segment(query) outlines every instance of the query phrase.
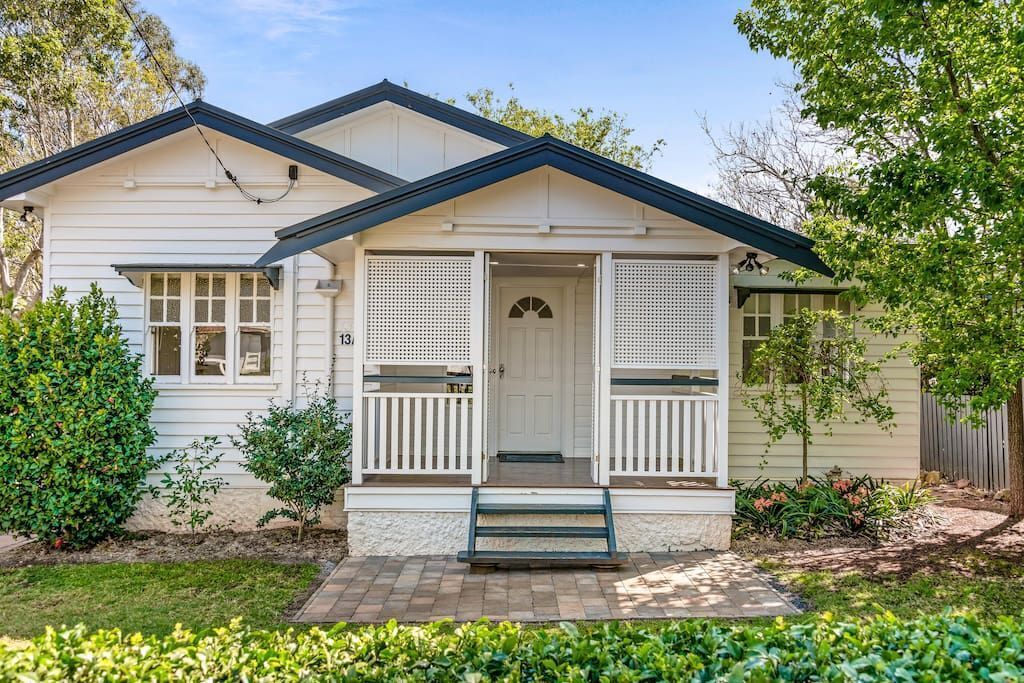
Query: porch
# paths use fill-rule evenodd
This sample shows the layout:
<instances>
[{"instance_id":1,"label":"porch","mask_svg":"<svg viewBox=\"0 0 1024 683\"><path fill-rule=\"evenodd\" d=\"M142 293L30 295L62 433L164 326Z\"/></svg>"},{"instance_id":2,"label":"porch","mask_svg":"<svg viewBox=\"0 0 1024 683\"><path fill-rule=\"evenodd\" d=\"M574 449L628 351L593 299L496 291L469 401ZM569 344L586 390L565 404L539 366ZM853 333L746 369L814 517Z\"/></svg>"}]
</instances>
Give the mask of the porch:
<instances>
[{"instance_id":1,"label":"porch","mask_svg":"<svg viewBox=\"0 0 1024 683\"><path fill-rule=\"evenodd\" d=\"M728 316L728 254L640 254L476 251L469 253L382 252L356 248L356 267L352 487L603 487L647 489L727 488Z\"/></svg>"}]
</instances>

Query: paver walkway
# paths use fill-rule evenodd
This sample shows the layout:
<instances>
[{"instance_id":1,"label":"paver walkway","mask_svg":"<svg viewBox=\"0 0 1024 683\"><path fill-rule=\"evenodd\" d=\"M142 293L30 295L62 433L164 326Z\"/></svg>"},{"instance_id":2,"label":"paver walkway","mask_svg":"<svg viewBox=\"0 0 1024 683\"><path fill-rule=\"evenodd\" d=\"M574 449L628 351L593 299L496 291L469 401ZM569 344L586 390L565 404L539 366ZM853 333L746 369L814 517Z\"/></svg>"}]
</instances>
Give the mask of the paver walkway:
<instances>
[{"instance_id":1,"label":"paver walkway","mask_svg":"<svg viewBox=\"0 0 1024 683\"><path fill-rule=\"evenodd\" d=\"M381 557L347 557L309 599L294 620L306 623L362 622L367 623L387 621L422 622L450 618L461 622L485 618L526 622L576 620L778 616L798 613L791 597L778 590L754 565L729 552L695 552L687 553L636 553L616 571L599 571L590 569L498 570L488 574L471 574L468 567L449 556Z\"/></svg>"}]
</instances>

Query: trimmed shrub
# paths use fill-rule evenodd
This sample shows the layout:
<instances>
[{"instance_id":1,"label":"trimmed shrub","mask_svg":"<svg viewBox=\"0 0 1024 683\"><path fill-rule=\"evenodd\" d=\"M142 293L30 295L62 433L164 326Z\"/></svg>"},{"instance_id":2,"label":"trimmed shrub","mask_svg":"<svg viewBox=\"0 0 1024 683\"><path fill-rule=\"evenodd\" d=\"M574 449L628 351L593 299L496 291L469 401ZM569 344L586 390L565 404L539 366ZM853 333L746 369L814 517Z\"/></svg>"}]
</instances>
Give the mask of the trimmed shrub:
<instances>
[{"instance_id":1,"label":"trimmed shrub","mask_svg":"<svg viewBox=\"0 0 1024 683\"><path fill-rule=\"evenodd\" d=\"M294 401L279 405L272 400L265 415L247 414L245 424L239 425L240 435L232 438L233 444L246 456L242 467L258 479L270 484L267 494L285 505L267 512L257 523L260 528L279 516L297 522L298 540L302 540L305 528L320 523L319 511L332 503L339 488L350 480L348 461L351 439L351 425L343 421L335 399L326 392L310 395L306 407L297 407Z\"/></svg>"},{"instance_id":2,"label":"trimmed shrub","mask_svg":"<svg viewBox=\"0 0 1024 683\"><path fill-rule=\"evenodd\" d=\"M805 482L788 483L759 480L750 483L732 482L736 492L736 533L740 535L755 533L781 538L813 539L828 536L863 536L878 538L898 530L915 517L922 506L933 500L931 493L913 483L901 487L864 476L851 479L822 479L810 478Z\"/></svg>"},{"instance_id":3,"label":"trimmed shrub","mask_svg":"<svg viewBox=\"0 0 1024 683\"><path fill-rule=\"evenodd\" d=\"M142 495L145 475L155 464L145 451L156 439L148 420L156 395L151 380L141 377L141 358L131 352L120 330L114 299L105 299L97 285L76 303L67 303L62 289L16 318L0 315L0 532L33 536L56 547L87 547L114 533L131 514Z\"/></svg>"},{"instance_id":4,"label":"trimmed shrub","mask_svg":"<svg viewBox=\"0 0 1024 683\"><path fill-rule=\"evenodd\" d=\"M357 629L340 626L328 631L251 631L236 625L203 633L178 631L165 638L126 635L114 630L89 634L81 627L61 632L51 630L25 647L0 643L0 680L151 681L174 680L235 681L329 680L336 681L814 681L1015 681L1024 676L1024 623L1005 617L986 627L969 617L931 616L904 622L887 614L870 619L839 623L827 617L796 626L779 619L767 625L721 625L708 620L685 620L656 625L611 622L581 629L569 623L550 629L524 629L512 623L494 625L484 622L456 627L448 623L419 626L384 625Z\"/></svg>"}]
</instances>

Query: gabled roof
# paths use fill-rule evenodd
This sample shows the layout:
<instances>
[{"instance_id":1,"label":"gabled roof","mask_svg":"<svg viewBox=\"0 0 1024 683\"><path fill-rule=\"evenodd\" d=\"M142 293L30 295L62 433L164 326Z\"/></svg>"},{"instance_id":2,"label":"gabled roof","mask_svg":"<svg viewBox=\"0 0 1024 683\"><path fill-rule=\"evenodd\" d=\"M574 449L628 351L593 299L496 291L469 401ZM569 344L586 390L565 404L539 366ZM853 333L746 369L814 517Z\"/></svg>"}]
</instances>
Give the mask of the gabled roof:
<instances>
[{"instance_id":1,"label":"gabled roof","mask_svg":"<svg viewBox=\"0 0 1024 683\"><path fill-rule=\"evenodd\" d=\"M813 240L552 137L543 136L341 208L277 231L278 243L257 261L257 265L265 265L479 189L542 166L550 166L764 251L827 275L833 274L813 251Z\"/></svg>"},{"instance_id":2,"label":"gabled roof","mask_svg":"<svg viewBox=\"0 0 1024 683\"><path fill-rule=\"evenodd\" d=\"M532 136L463 110L436 99L394 84L385 79L381 82L267 124L276 129L293 134L385 101L398 105L497 143L507 146L516 145L532 139Z\"/></svg>"},{"instance_id":3,"label":"gabled roof","mask_svg":"<svg viewBox=\"0 0 1024 683\"><path fill-rule=\"evenodd\" d=\"M35 188L193 126L189 113L201 125L252 144L318 170L349 181L376 192L381 192L402 185L405 181L382 171L201 101L196 101L51 156L0 175L0 198L5 198Z\"/></svg>"}]
</instances>

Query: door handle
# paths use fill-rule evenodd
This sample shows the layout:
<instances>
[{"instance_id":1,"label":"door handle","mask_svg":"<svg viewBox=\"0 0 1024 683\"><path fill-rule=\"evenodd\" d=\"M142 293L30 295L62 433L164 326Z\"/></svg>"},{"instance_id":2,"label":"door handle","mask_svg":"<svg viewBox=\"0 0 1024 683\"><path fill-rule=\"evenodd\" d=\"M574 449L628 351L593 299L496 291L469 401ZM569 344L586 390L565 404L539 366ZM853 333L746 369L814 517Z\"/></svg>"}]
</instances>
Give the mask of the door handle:
<instances>
[{"instance_id":1,"label":"door handle","mask_svg":"<svg viewBox=\"0 0 1024 683\"><path fill-rule=\"evenodd\" d=\"M500 364L498 370L498 374L499 378L503 378L503 377L505 370L504 363Z\"/></svg>"}]
</instances>

